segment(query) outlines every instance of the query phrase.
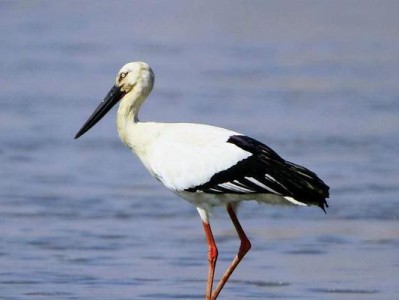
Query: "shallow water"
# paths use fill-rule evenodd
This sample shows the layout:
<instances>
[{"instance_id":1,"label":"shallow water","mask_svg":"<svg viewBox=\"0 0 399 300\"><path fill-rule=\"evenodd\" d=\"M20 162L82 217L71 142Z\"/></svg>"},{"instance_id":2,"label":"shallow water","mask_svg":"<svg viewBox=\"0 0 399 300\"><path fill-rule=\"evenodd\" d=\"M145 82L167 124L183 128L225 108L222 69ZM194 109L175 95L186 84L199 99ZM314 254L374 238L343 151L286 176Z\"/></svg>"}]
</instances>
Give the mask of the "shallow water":
<instances>
[{"instance_id":1,"label":"shallow water","mask_svg":"<svg viewBox=\"0 0 399 300\"><path fill-rule=\"evenodd\" d=\"M326 216L317 208L285 208L259 205L249 202L242 205L239 214L253 247L221 294L221 299L397 299L399 270L399 211L399 167L396 160L399 150L399 76L398 3L391 1L334 2L292 1L221 1L217 3L203 1L86 2L0 1L0 167L0 299L203 299L206 273L206 248L200 221L194 208L165 189L148 175L138 160L119 142L115 127L115 110L80 140L74 141L73 136L111 86L116 72L127 61L142 60L151 64L156 74L156 87L141 113L142 120L201 122L230 128L262 140L287 159L305 165L318 173L331 187L330 207ZM214 212L212 223L220 252L218 276L239 247L236 234L224 211L219 209Z\"/></svg>"}]
</instances>

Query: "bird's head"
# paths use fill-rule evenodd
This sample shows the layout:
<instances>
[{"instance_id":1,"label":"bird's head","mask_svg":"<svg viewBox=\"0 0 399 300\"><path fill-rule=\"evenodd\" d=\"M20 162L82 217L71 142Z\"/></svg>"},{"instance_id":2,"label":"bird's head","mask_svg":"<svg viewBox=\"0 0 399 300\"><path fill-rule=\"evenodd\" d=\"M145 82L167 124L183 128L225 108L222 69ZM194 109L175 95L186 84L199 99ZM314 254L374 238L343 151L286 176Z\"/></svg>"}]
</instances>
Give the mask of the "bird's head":
<instances>
[{"instance_id":1,"label":"bird's head","mask_svg":"<svg viewBox=\"0 0 399 300\"><path fill-rule=\"evenodd\" d=\"M152 70L149 65L143 62L132 62L126 64L121 68L116 77L115 81L115 85L123 94L127 94L133 90L147 96L151 90L153 86L154 80L154 75Z\"/></svg>"},{"instance_id":2,"label":"bird's head","mask_svg":"<svg viewBox=\"0 0 399 300\"><path fill-rule=\"evenodd\" d=\"M124 65L117 74L114 85L96 109L75 136L75 139L77 139L95 125L112 107L127 95L135 95L134 99L144 99L152 90L154 82L154 75L152 70L149 65L143 62L131 62Z\"/></svg>"}]
</instances>

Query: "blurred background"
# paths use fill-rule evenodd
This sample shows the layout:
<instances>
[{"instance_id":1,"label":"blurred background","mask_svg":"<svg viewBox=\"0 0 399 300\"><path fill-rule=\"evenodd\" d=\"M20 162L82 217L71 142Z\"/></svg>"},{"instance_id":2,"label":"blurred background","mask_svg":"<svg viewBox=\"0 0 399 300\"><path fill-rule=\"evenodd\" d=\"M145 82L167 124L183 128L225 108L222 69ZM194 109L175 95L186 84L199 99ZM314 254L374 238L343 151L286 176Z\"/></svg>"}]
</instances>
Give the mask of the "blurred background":
<instances>
[{"instance_id":1,"label":"blurred background","mask_svg":"<svg viewBox=\"0 0 399 300\"><path fill-rule=\"evenodd\" d=\"M399 270L399 186L399 38L398 1L38 1L0 1L0 299L204 299L207 250L200 220L194 207L175 196L150 177L141 164L119 140L115 124L115 109L79 141L72 138L113 84L116 73L125 62L141 60L151 64L156 76L155 88L141 111L141 120L206 123L229 128L263 141L288 160L304 165L317 173L332 188L327 216L318 208L285 208L245 203L238 214L254 246L221 294L221 299L397 299ZM239 248L236 233L224 210L217 208L211 221L220 252L218 277Z\"/></svg>"}]
</instances>

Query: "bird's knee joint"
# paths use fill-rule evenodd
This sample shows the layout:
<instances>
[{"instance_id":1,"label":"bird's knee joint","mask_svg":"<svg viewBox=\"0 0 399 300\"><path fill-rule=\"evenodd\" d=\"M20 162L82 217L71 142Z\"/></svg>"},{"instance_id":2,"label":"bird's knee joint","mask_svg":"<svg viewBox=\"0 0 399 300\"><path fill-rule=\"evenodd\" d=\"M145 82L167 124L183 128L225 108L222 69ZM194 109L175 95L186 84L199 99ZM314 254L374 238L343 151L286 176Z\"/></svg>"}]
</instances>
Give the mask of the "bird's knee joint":
<instances>
[{"instance_id":1,"label":"bird's knee joint","mask_svg":"<svg viewBox=\"0 0 399 300\"><path fill-rule=\"evenodd\" d=\"M251 244L249 240L243 240L240 245L238 255L242 257L251 249Z\"/></svg>"},{"instance_id":2,"label":"bird's knee joint","mask_svg":"<svg viewBox=\"0 0 399 300\"><path fill-rule=\"evenodd\" d=\"M208 252L208 261L212 263L213 263L217 260L218 254L218 249L215 247L209 247Z\"/></svg>"}]
</instances>

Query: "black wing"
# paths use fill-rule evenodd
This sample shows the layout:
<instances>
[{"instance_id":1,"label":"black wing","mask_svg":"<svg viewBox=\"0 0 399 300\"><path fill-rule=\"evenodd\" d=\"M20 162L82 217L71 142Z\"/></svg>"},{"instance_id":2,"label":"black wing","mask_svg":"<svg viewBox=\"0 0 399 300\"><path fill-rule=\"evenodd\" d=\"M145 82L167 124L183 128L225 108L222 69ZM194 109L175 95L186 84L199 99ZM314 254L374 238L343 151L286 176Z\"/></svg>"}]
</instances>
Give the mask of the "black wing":
<instances>
[{"instance_id":1,"label":"black wing","mask_svg":"<svg viewBox=\"0 0 399 300\"><path fill-rule=\"evenodd\" d=\"M227 141L248 152L253 153L249 157L240 161L235 165L212 176L208 182L185 190L191 192L200 192L220 194L221 193L244 194L252 194L266 193L278 195L286 197L291 197L300 202L310 205L317 205L323 209L328 206L326 199L329 195L329 187L314 173L306 168L284 160L275 152L267 146L249 137L240 135L233 135Z\"/></svg>"}]
</instances>

